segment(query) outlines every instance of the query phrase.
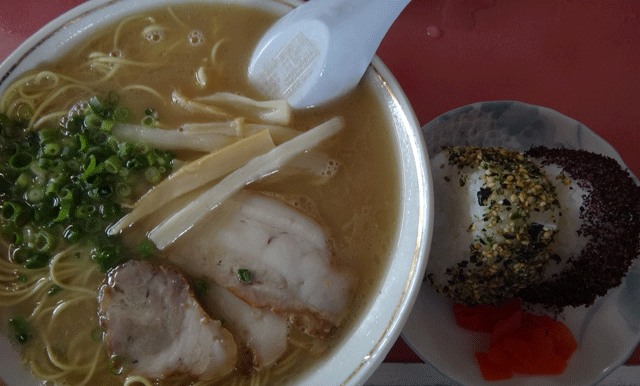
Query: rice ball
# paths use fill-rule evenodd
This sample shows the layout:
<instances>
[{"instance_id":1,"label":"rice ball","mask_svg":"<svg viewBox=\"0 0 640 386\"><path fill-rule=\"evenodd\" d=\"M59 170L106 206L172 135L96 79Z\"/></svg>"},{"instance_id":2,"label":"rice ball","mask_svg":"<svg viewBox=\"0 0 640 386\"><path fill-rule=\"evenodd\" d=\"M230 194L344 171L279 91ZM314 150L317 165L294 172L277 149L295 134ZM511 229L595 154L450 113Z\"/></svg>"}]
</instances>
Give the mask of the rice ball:
<instances>
[{"instance_id":1,"label":"rice ball","mask_svg":"<svg viewBox=\"0 0 640 386\"><path fill-rule=\"evenodd\" d=\"M494 148L469 147L446 147L431 160L435 192L435 223L433 240L427 271L427 278L436 290L445 294L457 302L468 305L487 304L497 305L517 295L520 290L539 280L544 275L545 269L551 259L556 257L551 251L550 247L558 230L561 214L556 189L547 176L532 160L517 152Z\"/></svg>"}]
</instances>

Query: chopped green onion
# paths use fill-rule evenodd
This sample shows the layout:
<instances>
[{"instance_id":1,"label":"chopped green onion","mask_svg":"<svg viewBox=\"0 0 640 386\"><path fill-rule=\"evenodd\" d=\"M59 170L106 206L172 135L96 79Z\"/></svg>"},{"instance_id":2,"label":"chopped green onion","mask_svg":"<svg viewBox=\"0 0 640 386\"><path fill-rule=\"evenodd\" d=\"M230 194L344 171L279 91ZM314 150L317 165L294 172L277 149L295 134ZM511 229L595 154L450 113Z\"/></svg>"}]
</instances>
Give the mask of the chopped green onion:
<instances>
[{"instance_id":1,"label":"chopped green onion","mask_svg":"<svg viewBox=\"0 0 640 386\"><path fill-rule=\"evenodd\" d=\"M96 158L94 155L90 155L89 158L89 163L85 165L85 170L81 177L82 179L86 180L89 176L93 174L96 168L96 162L97 164Z\"/></svg>"},{"instance_id":2,"label":"chopped green onion","mask_svg":"<svg viewBox=\"0 0 640 386\"><path fill-rule=\"evenodd\" d=\"M117 204L110 202L103 204L100 208L100 214L101 212L103 218L109 220L107 219L112 219L120 215L120 208Z\"/></svg>"},{"instance_id":3,"label":"chopped green onion","mask_svg":"<svg viewBox=\"0 0 640 386\"><path fill-rule=\"evenodd\" d=\"M16 184L21 187L24 188L28 187L32 182L32 177L30 173L24 172L19 175L19 176L16 181Z\"/></svg>"},{"instance_id":4,"label":"chopped green onion","mask_svg":"<svg viewBox=\"0 0 640 386\"><path fill-rule=\"evenodd\" d=\"M99 129L101 126L102 122L102 118L96 114L90 114L85 117L84 121L84 125L89 129Z\"/></svg>"},{"instance_id":5,"label":"chopped green onion","mask_svg":"<svg viewBox=\"0 0 640 386\"><path fill-rule=\"evenodd\" d=\"M54 222L61 222L66 220L70 218L74 205L74 201L72 191L66 191L66 195L60 199L59 211L57 216L54 220Z\"/></svg>"},{"instance_id":6,"label":"chopped green onion","mask_svg":"<svg viewBox=\"0 0 640 386\"><path fill-rule=\"evenodd\" d=\"M79 241L83 235L82 229L79 225L75 224L70 224L72 225L67 226L64 231L63 234L64 239L70 242L74 243Z\"/></svg>"},{"instance_id":7,"label":"chopped green onion","mask_svg":"<svg viewBox=\"0 0 640 386\"><path fill-rule=\"evenodd\" d=\"M33 162L34 166L37 166L41 171L45 172L53 168L53 162L51 159L45 158L39 158Z\"/></svg>"},{"instance_id":8,"label":"chopped green onion","mask_svg":"<svg viewBox=\"0 0 640 386\"><path fill-rule=\"evenodd\" d=\"M241 281L245 283L250 283L251 279L251 274L249 270L247 269L239 269L237 273L240 280Z\"/></svg>"},{"instance_id":9,"label":"chopped green onion","mask_svg":"<svg viewBox=\"0 0 640 386\"><path fill-rule=\"evenodd\" d=\"M156 121L154 117L149 115L147 115L143 117L141 121L141 125L150 128L155 127L155 123Z\"/></svg>"},{"instance_id":10,"label":"chopped green onion","mask_svg":"<svg viewBox=\"0 0 640 386\"><path fill-rule=\"evenodd\" d=\"M49 296L53 296L61 291L62 291L63 288L55 284L54 285L53 284L49 290L48 289L48 294Z\"/></svg>"},{"instance_id":11,"label":"chopped green onion","mask_svg":"<svg viewBox=\"0 0 640 386\"><path fill-rule=\"evenodd\" d=\"M133 144L126 142L121 142L118 148L118 155L122 158L127 158L133 154L135 150L135 146Z\"/></svg>"},{"instance_id":12,"label":"chopped green onion","mask_svg":"<svg viewBox=\"0 0 640 386\"><path fill-rule=\"evenodd\" d=\"M111 132L111 131L115 124L115 121L110 119L105 119L107 120L103 120L99 129L105 132Z\"/></svg>"},{"instance_id":13,"label":"chopped green onion","mask_svg":"<svg viewBox=\"0 0 640 386\"><path fill-rule=\"evenodd\" d=\"M50 233L42 230L36 234L35 239L35 247L38 251L43 252L48 252L52 251L55 245L55 240L54 236Z\"/></svg>"},{"instance_id":14,"label":"chopped green onion","mask_svg":"<svg viewBox=\"0 0 640 386\"><path fill-rule=\"evenodd\" d=\"M31 203L36 203L41 201L45 196L45 190L40 186L35 186L27 191L25 195L26 200Z\"/></svg>"},{"instance_id":15,"label":"chopped green onion","mask_svg":"<svg viewBox=\"0 0 640 386\"><path fill-rule=\"evenodd\" d=\"M23 275L17 275L17 280L22 283L26 283L28 281L28 277Z\"/></svg>"},{"instance_id":16,"label":"chopped green onion","mask_svg":"<svg viewBox=\"0 0 640 386\"><path fill-rule=\"evenodd\" d=\"M156 158L152 152L148 152L150 153L145 154L146 162L149 166L153 166L157 161L156 162Z\"/></svg>"},{"instance_id":17,"label":"chopped green onion","mask_svg":"<svg viewBox=\"0 0 640 386\"><path fill-rule=\"evenodd\" d=\"M129 122L131 118L131 110L125 107L119 107L114 111L113 118L114 120L118 122L125 123Z\"/></svg>"},{"instance_id":18,"label":"chopped green onion","mask_svg":"<svg viewBox=\"0 0 640 386\"><path fill-rule=\"evenodd\" d=\"M0 128L3 128L11 124L11 120L9 118L6 114L0 113Z\"/></svg>"},{"instance_id":19,"label":"chopped green onion","mask_svg":"<svg viewBox=\"0 0 640 386\"><path fill-rule=\"evenodd\" d=\"M19 264L24 264L28 257L29 257L29 253L28 248L24 247L19 247L15 249L11 252L11 256L13 261Z\"/></svg>"},{"instance_id":20,"label":"chopped green onion","mask_svg":"<svg viewBox=\"0 0 640 386\"><path fill-rule=\"evenodd\" d=\"M108 145L111 152L116 153L118 152L120 142L117 137L113 136L109 136L109 137L107 140L107 145Z\"/></svg>"},{"instance_id":21,"label":"chopped green onion","mask_svg":"<svg viewBox=\"0 0 640 386\"><path fill-rule=\"evenodd\" d=\"M128 160L125 164L125 166L129 169L134 171L143 169L145 166L145 161L144 157L138 156L139 157L132 158Z\"/></svg>"},{"instance_id":22,"label":"chopped green onion","mask_svg":"<svg viewBox=\"0 0 640 386\"><path fill-rule=\"evenodd\" d=\"M147 155L150 151L151 150L148 144L144 143L140 142L142 143L138 143L135 145L135 149L138 155Z\"/></svg>"},{"instance_id":23,"label":"chopped green onion","mask_svg":"<svg viewBox=\"0 0 640 386\"><path fill-rule=\"evenodd\" d=\"M116 193L119 197L123 197L123 198L127 197L131 195L132 191L131 187L127 184L123 183L118 183L116 186Z\"/></svg>"},{"instance_id":24,"label":"chopped green onion","mask_svg":"<svg viewBox=\"0 0 640 386\"><path fill-rule=\"evenodd\" d=\"M14 169L19 170L24 170L29 168L31 164L34 159L33 156L27 153L17 153L9 159L9 166Z\"/></svg>"},{"instance_id":25,"label":"chopped green onion","mask_svg":"<svg viewBox=\"0 0 640 386\"><path fill-rule=\"evenodd\" d=\"M44 252L36 252L38 253L33 253L27 257L23 264L26 268L31 269L36 269L46 267L50 259L50 255Z\"/></svg>"},{"instance_id":26,"label":"chopped green onion","mask_svg":"<svg viewBox=\"0 0 640 386\"><path fill-rule=\"evenodd\" d=\"M97 188L97 192L100 197L105 198L109 197L113 194L114 190L113 186L109 184L105 183L106 184L102 184Z\"/></svg>"},{"instance_id":27,"label":"chopped green onion","mask_svg":"<svg viewBox=\"0 0 640 386\"><path fill-rule=\"evenodd\" d=\"M49 129L43 129L38 132L40 141L41 143L46 144L56 140L59 138L60 134L59 130L51 128L47 128Z\"/></svg>"},{"instance_id":28,"label":"chopped green onion","mask_svg":"<svg viewBox=\"0 0 640 386\"><path fill-rule=\"evenodd\" d=\"M44 169L44 167L50 168L51 166L50 160L43 160L43 162L39 162L35 161L31 163L29 168L32 173L37 177L45 178L47 175L47 170Z\"/></svg>"},{"instance_id":29,"label":"chopped green onion","mask_svg":"<svg viewBox=\"0 0 640 386\"><path fill-rule=\"evenodd\" d=\"M70 132L75 133L79 132L84 124L84 116L78 115L77 116L71 117L66 123L66 127Z\"/></svg>"},{"instance_id":30,"label":"chopped green onion","mask_svg":"<svg viewBox=\"0 0 640 386\"><path fill-rule=\"evenodd\" d=\"M31 330L30 326L24 317L18 316L10 319L9 323L15 333L15 337L18 342L22 344L26 344L29 340L31 336Z\"/></svg>"},{"instance_id":31,"label":"chopped green onion","mask_svg":"<svg viewBox=\"0 0 640 386\"><path fill-rule=\"evenodd\" d=\"M145 176L147 180L153 184L157 184L161 179L162 176L158 169L158 168L151 166L145 170Z\"/></svg>"},{"instance_id":32,"label":"chopped green onion","mask_svg":"<svg viewBox=\"0 0 640 386\"><path fill-rule=\"evenodd\" d=\"M18 232L14 232L13 235L12 239L12 243L15 245L18 245L22 243L24 239L24 235L22 233Z\"/></svg>"},{"instance_id":33,"label":"chopped green onion","mask_svg":"<svg viewBox=\"0 0 640 386\"><path fill-rule=\"evenodd\" d=\"M68 181L64 175L59 175L54 177L49 180L46 187L45 192L46 195L52 195L57 196L60 191L61 191L63 187Z\"/></svg>"},{"instance_id":34,"label":"chopped green onion","mask_svg":"<svg viewBox=\"0 0 640 386\"><path fill-rule=\"evenodd\" d=\"M85 135L81 133L76 134L76 136L79 142L79 149L80 151L84 151L87 147L87 140Z\"/></svg>"},{"instance_id":35,"label":"chopped green onion","mask_svg":"<svg viewBox=\"0 0 640 386\"><path fill-rule=\"evenodd\" d=\"M63 159L67 160L73 157L74 154L75 156L76 151L72 146L68 145L63 145L63 146L60 152L60 157Z\"/></svg>"},{"instance_id":36,"label":"chopped green onion","mask_svg":"<svg viewBox=\"0 0 640 386\"><path fill-rule=\"evenodd\" d=\"M107 132L99 130L94 130L96 131L91 132L91 140L97 145L102 145L106 143L110 137ZM95 151L99 151L101 152L105 150L104 148L100 146L101 147L96 147L92 148L95 153Z\"/></svg>"},{"instance_id":37,"label":"chopped green onion","mask_svg":"<svg viewBox=\"0 0 640 386\"><path fill-rule=\"evenodd\" d=\"M48 200L46 198L34 205L34 221L39 224L48 224L53 221L57 214L55 209L52 204L53 200Z\"/></svg>"},{"instance_id":38,"label":"chopped green onion","mask_svg":"<svg viewBox=\"0 0 640 386\"><path fill-rule=\"evenodd\" d=\"M195 293L198 298L203 299L205 298L209 290L209 282L203 279L197 279L193 284L193 288Z\"/></svg>"},{"instance_id":39,"label":"chopped green onion","mask_svg":"<svg viewBox=\"0 0 640 386\"><path fill-rule=\"evenodd\" d=\"M128 108L116 106L119 98L113 91L104 97L91 97L89 107L81 114L64 116L61 126L34 130L28 130L27 121L10 118L0 113L0 167L0 196L0 234L11 247L11 260L30 268L45 268L49 263L51 256L70 244L85 240L94 245L93 259L97 261L103 271L131 256L120 255L121 241L119 236L113 240L104 233L113 220L121 216L122 206L134 193L133 184L144 176L155 183L168 173L175 156L168 152L151 148L147 144L135 142L122 142L108 132L118 123L129 120L132 114ZM155 119L156 111L147 111L150 118ZM31 113L24 108L23 113Z\"/></svg>"},{"instance_id":40,"label":"chopped green onion","mask_svg":"<svg viewBox=\"0 0 640 386\"><path fill-rule=\"evenodd\" d=\"M56 143L48 143L44 146L43 151L44 155L49 157L53 157L57 156L61 153L61 149L62 149L60 145Z\"/></svg>"},{"instance_id":41,"label":"chopped green onion","mask_svg":"<svg viewBox=\"0 0 640 386\"><path fill-rule=\"evenodd\" d=\"M106 172L113 174L118 174L118 173L123 166L123 163L121 158L116 155L113 155L106 160L105 160L104 164L104 168Z\"/></svg>"},{"instance_id":42,"label":"chopped green onion","mask_svg":"<svg viewBox=\"0 0 640 386\"><path fill-rule=\"evenodd\" d=\"M2 209L1 216L5 221L13 223L17 226L21 226L28 222L33 217L30 208L24 204L17 201L8 201L3 204Z\"/></svg>"},{"instance_id":43,"label":"chopped green onion","mask_svg":"<svg viewBox=\"0 0 640 386\"><path fill-rule=\"evenodd\" d=\"M149 240L145 240L138 245L138 254L139 252L141 258L146 258L150 256L154 253L155 247L155 245Z\"/></svg>"},{"instance_id":44,"label":"chopped green onion","mask_svg":"<svg viewBox=\"0 0 640 386\"><path fill-rule=\"evenodd\" d=\"M102 272L106 272L111 268L116 265L116 263L119 259L118 252L115 247L109 246L106 247L98 248L93 251L92 252L91 258L99 265Z\"/></svg>"},{"instance_id":45,"label":"chopped green onion","mask_svg":"<svg viewBox=\"0 0 640 386\"><path fill-rule=\"evenodd\" d=\"M96 114L102 114L107 108L103 102L102 102L98 96L93 96L91 97L90 97L88 101L87 101L92 111ZM85 125L88 126L86 122L85 120Z\"/></svg>"},{"instance_id":46,"label":"chopped green onion","mask_svg":"<svg viewBox=\"0 0 640 386\"><path fill-rule=\"evenodd\" d=\"M105 230L101 228L101 222L99 218L95 216L83 219L83 222L86 232L92 234Z\"/></svg>"}]
</instances>

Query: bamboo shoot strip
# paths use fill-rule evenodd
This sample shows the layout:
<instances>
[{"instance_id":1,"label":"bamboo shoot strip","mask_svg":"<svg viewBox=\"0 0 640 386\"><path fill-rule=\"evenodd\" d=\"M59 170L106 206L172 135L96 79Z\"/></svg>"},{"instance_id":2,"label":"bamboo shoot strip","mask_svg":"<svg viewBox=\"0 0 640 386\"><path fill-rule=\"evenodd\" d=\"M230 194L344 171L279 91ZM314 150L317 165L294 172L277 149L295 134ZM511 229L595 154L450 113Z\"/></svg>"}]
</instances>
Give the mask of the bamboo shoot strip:
<instances>
[{"instance_id":1,"label":"bamboo shoot strip","mask_svg":"<svg viewBox=\"0 0 640 386\"><path fill-rule=\"evenodd\" d=\"M268 130L275 144L278 145L291 139L302 133L302 131L297 130L283 126L277 125L245 123L243 118L224 122L196 123L186 123L182 125L179 130L186 132L192 133L209 134L207 133L215 134L244 137L251 135L264 130Z\"/></svg>"},{"instance_id":2,"label":"bamboo shoot strip","mask_svg":"<svg viewBox=\"0 0 640 386\"><path fill-rule=\"evenodd\" d=\"M140 219L156 210L168 202L186 193L202 186L237 169L255 157L266 153L275 147L267 130L265 130L261 132L239 141L216 152L202 157L184 166L147 192L144 196L137 201L132 211L122 218L107 231L110 236L116 234Z\"/></svg>"},{"instance_id":3,"label":"bamboo shoot strip","mask_svg":"<svg viewBox=\"0 0 640 386\"><path fill-rule=\"evenodd\" d=\"M272 138L275 144L278 145L285 142L290 140L302 133L302 131L300 131L282 126L271 125L255 124L249 124L245 123L241 128L244 135L251 135L262 130L267 129L271 135Z\"/></svg>"},{"instance_id":4,"label":"bamboo shoot strip","mask_svg":"<svg viewBox=\"0 0 640 386\"><path fill-rule=\"evenodd\" d=\"M195 98L193 103L204 102L223 104L231 106L235 109L241 111L249 117L258 119L264 122L287 125L290 123L292 115L292 109L285 100L278 100L258 101L237 94L225 92L219 92L208 96Z\"/></svg>"},{"instance_id":5,"label":"bamboo shoot strip","mask_svg":"<svg viewBox=\"0 0 640 386\"><path fill-rule=\"evenodd\" d=\"M176 104L186 110L190 112L198 112L208 114L215 117L222 118L229 118L230 116L227 112L217 107L196 102L188 99L181 94L177 91L172 92L172 102Z\"/></svg>"},{"instance_id":6,"label":"bamboo shoot strip","mask_svg":"<svg viewBox=\"0 0 640 386\"><path fill-rule=\"evenodd\" d=\"M210 152L228 145L236 141L238 137L211 132L193 131L168 130L156 128L149 128L142 126L127 124L117 124L112 131L113 135L122 140L132 142L143 142L155 148L166 150L191 150L205 152Z\"/></svg>"},{"instance_id":7,"label":"bamboo shoot strip","mask_svg":"<svg viewBox=\"0 0 640 386\"><path fill-rule=\"evenodd\" d=\"M336 117L276 147L268 153L256 157L240 168L228 175L217 184L176 213L165 220L148 234L150 240L154 242L158 248L162 250L187 231L200 219L232 195L248 184L275 172L291 159L297 155L314 147L327 138L337 133L344 125L344 118Z\"/></svg>"}]
</instances>

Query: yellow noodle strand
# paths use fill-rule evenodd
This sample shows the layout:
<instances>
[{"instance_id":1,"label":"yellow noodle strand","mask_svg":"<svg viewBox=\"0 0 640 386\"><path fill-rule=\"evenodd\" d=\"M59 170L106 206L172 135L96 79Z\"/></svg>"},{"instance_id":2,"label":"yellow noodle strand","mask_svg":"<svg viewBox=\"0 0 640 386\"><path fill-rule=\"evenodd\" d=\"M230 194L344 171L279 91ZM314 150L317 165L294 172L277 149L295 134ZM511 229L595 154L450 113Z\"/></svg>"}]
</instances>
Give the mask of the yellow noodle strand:
<instances>
[{"instance_id":1,"label":"yellow noodle strand","mask_svg":"<svg viewBox=\"0 0 640 386\"><path fill-rule=\"evenodd\" d=\"M119 90L119 94L122 95L130 91L141 90L139 91L144 91L153 95L164 102L169 103L167 99L160 94L159 92L154 89L150 87L138 84L134 84L132 85L124 86Z\"/></svg>"},{"instance_id":2,"label":"yellow noodle strand","mask_svg":"<svg viewBox=\"0 0 640 386\"><path fill-rule=\"evenodd\" d=\"M188 28L188 26L179 19L175 14L172 8L168 6L167 10L168 12L177 23L181 26L185 28Z\"/></svg>"},{"instance_id":3,"label":"yellow noodle strand","mask_svg":"<svg viewBox=\"0 0 640 386\"><path fill-rule=\"evenodd\" d=\"M136 386L140 385L149 386L154 386L154 385L151 381L146 378L142 376L128 376L125 380L123 386Z\"/></svg>"}]
</instances>

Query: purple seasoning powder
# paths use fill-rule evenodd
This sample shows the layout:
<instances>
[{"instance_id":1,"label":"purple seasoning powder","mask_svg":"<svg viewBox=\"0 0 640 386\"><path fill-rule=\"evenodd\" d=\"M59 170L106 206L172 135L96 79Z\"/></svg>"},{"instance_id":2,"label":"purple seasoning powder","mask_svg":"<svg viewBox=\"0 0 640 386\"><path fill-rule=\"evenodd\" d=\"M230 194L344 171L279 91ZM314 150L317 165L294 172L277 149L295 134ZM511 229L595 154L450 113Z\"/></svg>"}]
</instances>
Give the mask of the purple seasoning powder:
<instances>
[{"instance_id":1,"label":"purple seasoning powder","mask_svg":"<svg viewBox=\"0 0 640 386\"><path fill-rule=\"evenodd\" d=\"M562 168L563 172L588 192L580 209L579 219L583 222L578 232L590 240L581 252L568 259L566 268L549 280L534 284L522 290L519 295L523 301L540 304L553 309L560 310L567 306L592 305L597 297L605 295L608 290L619 285L632 263L640 254L640 187L636 184L627 170L623 170L617 162L612 158L583 150L561 149L551 149L543 147L533 147L524 155L537 159L544 165L554 164Z\"/></svg>"}]
</instances>

